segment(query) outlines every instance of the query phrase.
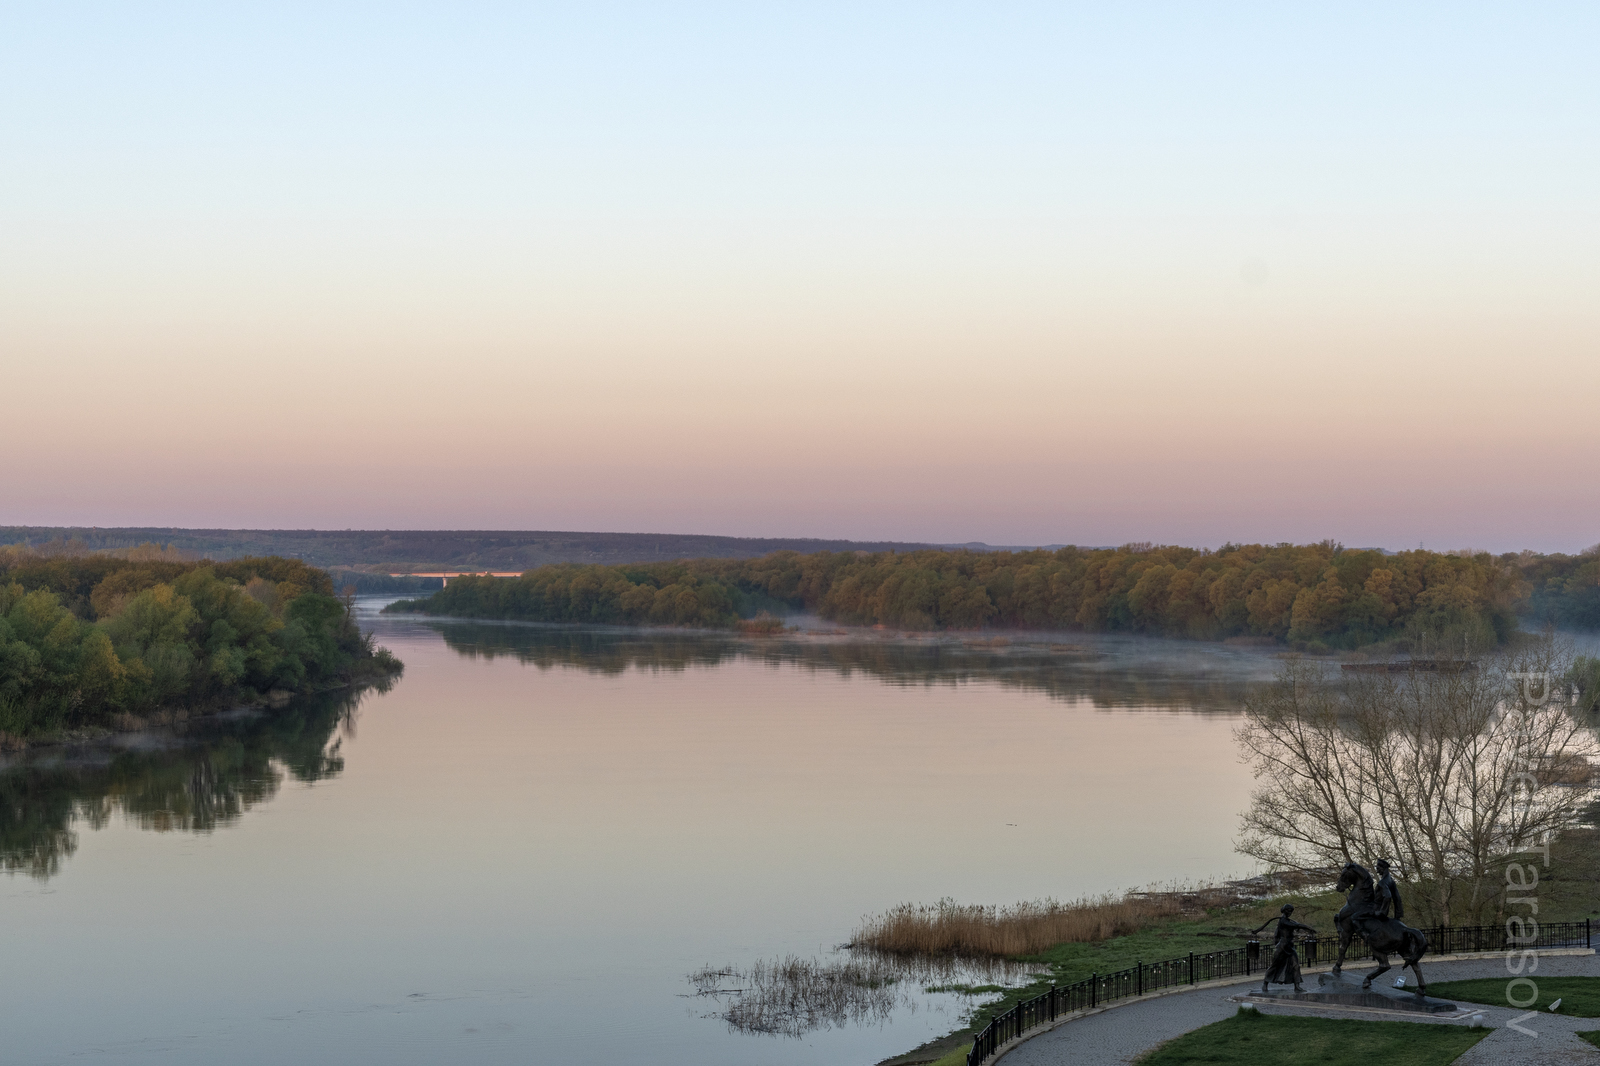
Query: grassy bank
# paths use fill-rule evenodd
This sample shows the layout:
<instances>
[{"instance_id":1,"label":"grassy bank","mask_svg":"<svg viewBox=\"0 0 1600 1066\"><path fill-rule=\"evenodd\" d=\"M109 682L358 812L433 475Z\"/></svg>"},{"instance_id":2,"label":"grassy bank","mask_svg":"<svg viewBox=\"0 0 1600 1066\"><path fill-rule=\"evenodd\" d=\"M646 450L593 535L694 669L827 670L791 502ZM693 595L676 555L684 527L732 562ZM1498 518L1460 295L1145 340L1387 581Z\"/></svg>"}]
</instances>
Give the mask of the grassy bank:
<instances>
[{"instance_id":1,"label":"grassy bank","mask_svg":"<svg viewBox=\"0 0 1600 1066\"><path fill-rule=\"evenodd\" d=\"M1334 917L1345 901L1338 893L1293 892L1255 901L1226 900L1219 905L1197 893L1186 902L1130 900L1121 908L1112 900L1088 901L1076 929L1088 932L1096 921L1122 922L1113 935L1060 941L1034 950L1015 952L970 952L979 955L997 955L1036 965L1037 979L1026 986L1001 991L990 986L942 987L972 995L976 1004L968 1026L904 1055L884 1061L887 1066L924 1066L960 1052L950 1063L962 1062L972 1036L995 1016L1057 984L1062 985L1146 963L1240 947L1248 938L1247 932L1275 916L1285 901L1296 905L1295 917L1330 937L1334 932ZM1553 844L1550 863L1540 880L1540 920L1551 922L1581 921L1586 917L1600 919L1600 831L1587 829L1570 832ZM966 944L1003 944L1025 933L1024 928L1003 929L1004 924L1044 926L1039 920L1051 911L1048 904L1031 904L1010 908L967 908L963 923L973 925L983 911L992 917L995 928L986 932L966 930ZM902 907L863 924L863 932L886 929L898 930L907 942L939 943L933 936L939 905L927 907ZM924 928L907 937L907 917L920 915ZM1545 1004L1559 995L1553 983ZM1210 1060L1246 1063L1247 1059ZM1498 982L1499 995L1503 998L1504 982ZM1564 1004L1561 1013L1577 1013Z\"/></svg>"},{"instance_id":2,"label":"grassy bank","mask_svg":"<svg viewBox=\"0 0 1600 1066\"><path fill-rule=\"evenodd\" d=\"M1343 897L1335 893L1291 895L1238 906L1219 907L1152 918L1140 928L1101 939L1060 942L1040 950L1007 956L1017 961L1037 964L1037 980L1025 986L1001 991L985 986L970 987L944 986L944 991L963 991L987 997L975 1009L966 1033L974 1033L1019 1001L1041 994L1053 984L1064 985L1145 963L1239 948L1249 939L1248 931L1275 916L1285 900L1296 905L1296 918L1332 934L1334 916L1344 903Z\"/></svg>"}]
</instances>

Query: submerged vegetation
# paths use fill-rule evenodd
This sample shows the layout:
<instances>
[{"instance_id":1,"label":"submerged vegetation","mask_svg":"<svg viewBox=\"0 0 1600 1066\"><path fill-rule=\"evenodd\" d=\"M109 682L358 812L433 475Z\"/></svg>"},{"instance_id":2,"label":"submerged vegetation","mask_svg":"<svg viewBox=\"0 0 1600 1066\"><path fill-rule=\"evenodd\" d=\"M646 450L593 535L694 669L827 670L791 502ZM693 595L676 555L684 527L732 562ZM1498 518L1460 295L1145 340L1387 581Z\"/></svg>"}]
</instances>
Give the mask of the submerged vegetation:
<instances>
[{"instance_id":1,"label":"submerged vegetation","mask_svg":"<svg viewBox=\"0 0 1600 1066\"><path fill-rule=\"evenodd\" d=\"M883 1023L904 998L898 992L901 972L881 959L853 958L824 962L790 955L780 960L760 960L746 968L709 966L688 976L697 996L711 997L719 1004L716 1014L737 1031L799 1037L811 1031L842 1027L851 1022Z\"/></svg>"},{"instance_id":2,"label":"submerged vegetation","mask_svg":"<svg viewBox=\"0 0 1600 1066\"><path fill-rule=\"evenodd\" d=\"M951 551L774 553L755 560L708 559L622 566L564 565L540 567L514 579L458 578L429 598L394 603L392 611L561 623L646 624L729 627L766 609L806 610L843 623L921 630L997 627L1123 632L1205 639L1249 638L1317 650L1432 641L1491 647L1517 629L1519 612L1541 623L1600 626L1600 555L1554 556L1353 550L1325 541L1314 545L1226 545L1217 551L1132 544L1121 548L1018 552Z\"/></svg>"},{"instance_id":3,"label":"submerged vegetation","mask_svg":"<svg viewBox=\"0 0 1600 1066\"><path fill-rule=\"evenodd\" d=\"M848 1023L883 1024L899 1009L915 1009L920 993L953 993L968 996L1007 991L1037 979L1038 966L1001 959L901 958L856 948L821 959L790 955L775 960L759 960L747 967L706 967L687 976L695 996L709 998L716 1006L710 1016L720 1018L736 1031L798 1037L813 1031L844 1027Z\"/></svg>"},{"instance_id":4,"label":"submerged vegetation","mask_svg":"<svg viewBox=\"0 0 1600 1066\"><path fill-rule=\"evenodd\" d=\"M172 719L234 705L397 673L401 664L357 629L349 600L335 596L330 577L298 560L269 557L241 559L223 563L183 560L156 549L112 554L42 554L26 549L0 549L0 736L33 737L75 728L132 726L152 717Z\"/></svg>"}]
</instances>

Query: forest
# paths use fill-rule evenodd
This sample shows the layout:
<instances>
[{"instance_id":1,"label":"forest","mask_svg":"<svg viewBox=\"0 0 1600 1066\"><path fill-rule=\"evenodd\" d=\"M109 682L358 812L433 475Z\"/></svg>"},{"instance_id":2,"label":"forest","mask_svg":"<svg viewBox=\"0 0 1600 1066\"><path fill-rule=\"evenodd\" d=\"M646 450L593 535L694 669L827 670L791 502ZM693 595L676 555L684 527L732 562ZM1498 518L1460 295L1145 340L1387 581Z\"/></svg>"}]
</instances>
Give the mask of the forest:
<instances>
[{"instance_id":1,"label":"forest","mask_svg":"<svg viewBox=\"0 0 1600 1066\"><path fill-rule=\"evenodd\" d=\"M657 624L723 628L752 613L755 602L768 603L766 596L747 594L731 579L713 570L724 560L610 566L558 564L531 569L519 578L457 577L429 598L399 601L384 609L395 614L410 611L473 618L515 619L552 622L616 624ZM779 552L806 560L815 557ZM772 602L780 610L787 604Z\"/></svg>"},{"instance_id":2,"label":"forest","mask_svg":"<svg viewBox=\"0 0 1600 1066\"><path fill-rule=\"evenodd\" d=\"M1457 552L1352 550L1326 542L1308 545L1226 545L1216 550L1134 544L1112 549L999 552L949 551L772 553L756 559L701 559L662 564L545 566L512 579L458 578L429 598L396 602L388 610L474 618L506 618L549 622L729 627L759 610L805 610L838 622L913 630L1015 628L1134 633L1212 640L1252 638L1309 650L1348 649L1383 643L1497 646L1525 622L1583 628L1600 626L1600 552L1575 556Z\"/></svg>"},{"instance_id":3,"label":"forest","mask_svg":"<svg viewBox=\"0 0 1600 1066\"><path fill-rule=\"evenodd\" d=\"M23 548L0 548L0 740L48 735L72 728L128 726L158 714L198 713L266 699L270 694L305 692L398 673L401 664L358 630L348 600L336 597L329 575L298 560L271 557L245 558L222 563L183 561L161 551L43 554Z\"/></svg>"},{"instance_id":4,"label":"forest","mask_svg":"<svg viewBox=\"0 0 1600 1066\"><path fill-rule=\"evenodd\" d=\"M362 584L381 573L472 569L512 571L565 562L616 564L632 562L666 562L686 558L754 558L780 549L806 552L864 550L878 551L918 549L932 545L797 538L746 538L714 535L553 531L391 530L237 530L164 527L105 528L0 526L0 545L71 546L90 552L121 551L150 543L164 545L191 558L222 560L246 557L279 556L302 559L315 567L350 570L350 579Z\"/></svg>"}]
</instances>

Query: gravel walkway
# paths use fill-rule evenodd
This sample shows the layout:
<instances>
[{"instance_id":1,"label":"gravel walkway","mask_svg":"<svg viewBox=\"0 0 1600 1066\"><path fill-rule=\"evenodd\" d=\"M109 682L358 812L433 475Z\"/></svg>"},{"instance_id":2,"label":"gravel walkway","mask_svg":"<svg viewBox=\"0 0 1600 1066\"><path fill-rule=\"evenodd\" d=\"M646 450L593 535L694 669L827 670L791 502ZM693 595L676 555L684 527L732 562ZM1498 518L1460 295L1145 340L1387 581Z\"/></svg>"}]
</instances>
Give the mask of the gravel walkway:
<instances>
[{"instance_id":1,"label":"gravel walkway","mask_svg":"<svg viewBox=\"0 0 1600 1066\"><path fill-rule=\"evenodd\" d=\"M1002 1066L1124 1066L1159 1044L1236 1013L1239 1006L1228 999L1260 985L1258 980L1133 1002L1069 1022L1025 1042L994 1061ZM1541 1014L1518 1023L1537 1037L1506 1026L1528 1012L1486 1005L1486 1022L1496 1030L1457 1061L1457 1066L1552 1066L1581 1063L1592 1066L1600 1065L1600 1050L1572 1035L1575 1031L1600 1030L1600 1020ZM1424 958L1423 969L1430 982L1507 976L1504 961L1497 959L1429 962ZM1600 955L1552 956L1541 959L1537 976L1600 976ZM1396 1015L1273 1005L1262 1007L1264 1013L1392 1021ZM1466 1024L1465 1020L1441 1021L1418 1017L1414 1024ZM1347 967L1346 973L1365 973L1371 966L1365 962Z\"/></svg>"}]
</instances>

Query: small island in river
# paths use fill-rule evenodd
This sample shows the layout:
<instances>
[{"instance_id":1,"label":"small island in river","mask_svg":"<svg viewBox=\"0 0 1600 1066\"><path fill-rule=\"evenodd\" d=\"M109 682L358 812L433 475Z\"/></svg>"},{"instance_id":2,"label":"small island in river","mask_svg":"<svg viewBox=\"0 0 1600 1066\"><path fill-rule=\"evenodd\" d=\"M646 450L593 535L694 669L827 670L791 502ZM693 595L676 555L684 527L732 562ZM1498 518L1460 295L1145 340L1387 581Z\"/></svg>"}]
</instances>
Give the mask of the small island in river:
<instances>
[{"instance_id":1,"label":"small island in river","mask_svg":"<svg viewBox=\"0 0 1600 1066\"><path fill-rule=\"evenodd\" d=\"M45 554L24 548L0 548L0 741L12 745L74 733L138 728L151 721L164 721L392 676L402 669L398 660L361 633L354 620L351 598L336 596L330 576L293 558L259 557L222 562L182 560L155 548L116 553Z\"/></svg>"}]
</instances>

